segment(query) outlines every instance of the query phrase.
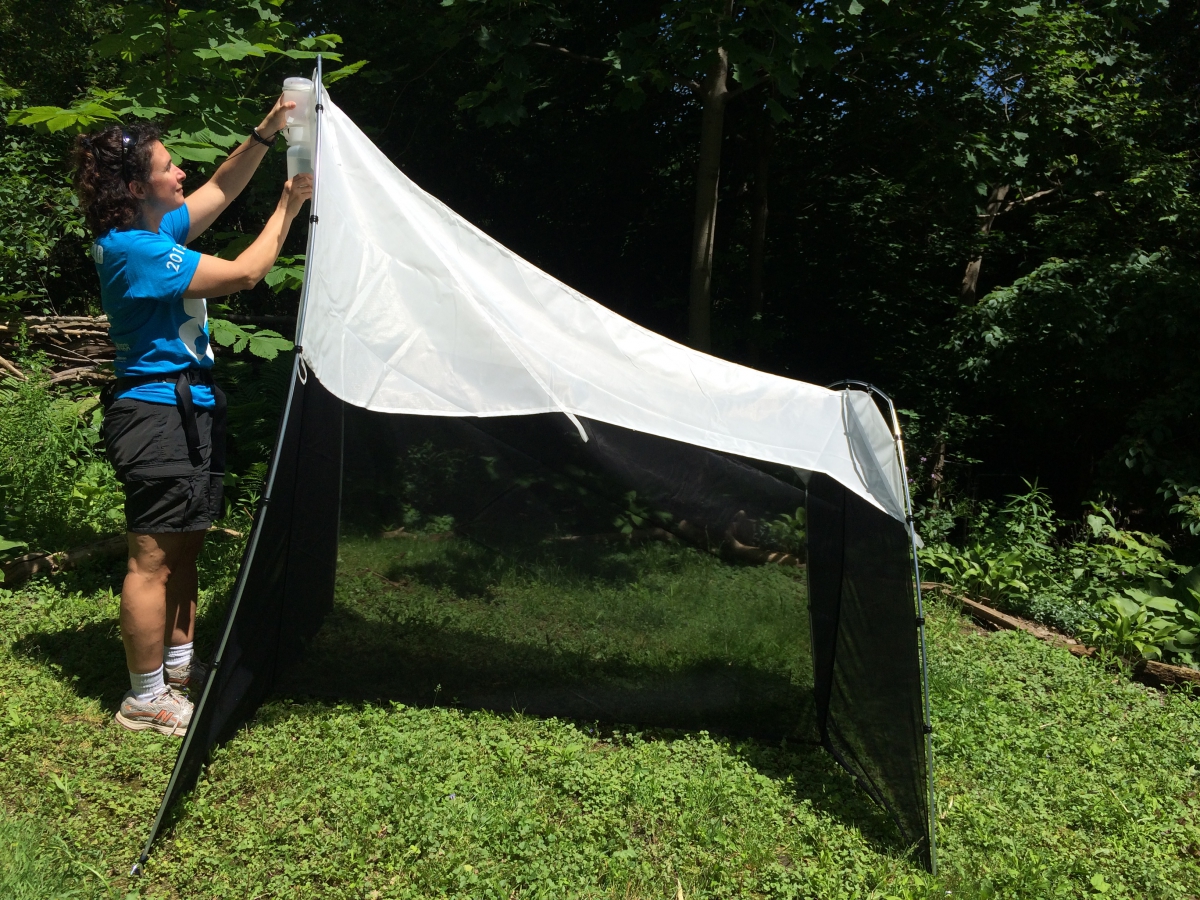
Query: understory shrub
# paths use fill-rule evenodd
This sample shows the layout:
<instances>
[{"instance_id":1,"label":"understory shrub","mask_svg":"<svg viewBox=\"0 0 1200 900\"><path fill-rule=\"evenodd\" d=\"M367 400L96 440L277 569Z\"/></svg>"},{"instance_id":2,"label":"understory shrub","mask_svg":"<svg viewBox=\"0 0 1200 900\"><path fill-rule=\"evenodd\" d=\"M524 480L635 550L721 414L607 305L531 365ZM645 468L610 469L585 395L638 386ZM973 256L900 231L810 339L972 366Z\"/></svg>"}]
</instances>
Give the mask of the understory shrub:
<instances>
[{"instance_id":1,"label":"understory shrub","mask_svg":"<svg viewBox=\"0 0 1200 900\"><path fill-rule=\"evenodd\" d=\"M985 503L980 508L972 541L962 549L944 541L930 544L920 552L925 574L968 596L1080 636L1114 654L1135 659L1163 659L1194 667L1200 659L1200 593L1182 581L1189 568L1169 558L1169 546L1158 536L1120 527L1110 509L1094 502L1080 524L1069 524L1054 514L1048 494L1034 484L1024 494L1010 496L1007 504L998 509Z\"/></svg>"},{"instance_id":2,"label":"understory shrub","mask_svg":"<svg viewBox=\"0 0 1200 900\"><path fill-rule=\"evenodd\" d=\"M56 390L36 374L27 381L5 380L0 386L0 505L3 509L0 536L27 544L32 548L55 550L102 535L124 530L123 492L101 449L102 411L96 389Z\"/></svg>"}]
</instances>

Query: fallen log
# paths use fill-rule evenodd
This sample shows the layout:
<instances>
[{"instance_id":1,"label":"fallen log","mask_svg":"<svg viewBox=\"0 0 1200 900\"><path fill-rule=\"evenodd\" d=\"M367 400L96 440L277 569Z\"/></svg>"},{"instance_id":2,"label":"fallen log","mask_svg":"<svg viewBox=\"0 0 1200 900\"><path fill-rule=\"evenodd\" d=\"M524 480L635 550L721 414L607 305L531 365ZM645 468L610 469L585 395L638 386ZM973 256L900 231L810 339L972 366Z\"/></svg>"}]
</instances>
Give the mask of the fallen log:
<instances>
[{"instance_id":1,"label":"fallen log","mask_svg":"<svg viewBox=\"0 0 1200 900\"><path fill-rule=\"evenodd\" d=\"M1053 645L1066 649L1076 657L1096 657L1099 651L1069 636L1049 627L999 611L982 603L956 593L949 585L933 582L921 582L922 591L937 591L959 602L965 611L978 621L998 629L1023 631ZM1169 664L1154 660L1143 660L1136 661L1124 660L1130 665L1136 679L1152 687L1187 685L1200 685L1200 671L1186 667Z\"/></svg>"},{"instance_id":2,"label":"fallen log","mask_svg":"<svg viewBox=\"0 0 1200 900\"><path fill-rule=\"evenodd\" d=\"M0 567L4 575L3 587L9 588L22 583L38 573L55 573L72 569L89 560L108 557L117 558L127 555L127 534L108 536L100 540L71 550L54 552L40 551L25 554L12 560ZM233 538L244 538L244 533L232 529L214 526L208 528L208 533Z\"/></svg>"},{"instance_id":3,"label":"fallen log","mask_svg":"<svg viewBox=\"0 0 1200 900\"><path fill-rule=\"evenodd\" d=\"M1200 671L1184 667L1172 665L1152 660L1141 660L1135 667L1135 674L1146 683L1154 682L1155 686L1168 685L1180 685L1185 684L1200 685Z\"/></svg>"},{"instance_id":4,"label":"fallen log","mask_svg":"<svg viewBox=\"0 0 1200 900\"><path fill-rule=\"evenodd\" d=\"M37 552L26 554L4 565L4 587L10 588L27 580L34 575L43 572L58 572L74 568L86 561L99 558L124 556L127 552L127 537L123 534L114 536L71 550L52 553L44 552Z\"/></svg>"}]
</instances>

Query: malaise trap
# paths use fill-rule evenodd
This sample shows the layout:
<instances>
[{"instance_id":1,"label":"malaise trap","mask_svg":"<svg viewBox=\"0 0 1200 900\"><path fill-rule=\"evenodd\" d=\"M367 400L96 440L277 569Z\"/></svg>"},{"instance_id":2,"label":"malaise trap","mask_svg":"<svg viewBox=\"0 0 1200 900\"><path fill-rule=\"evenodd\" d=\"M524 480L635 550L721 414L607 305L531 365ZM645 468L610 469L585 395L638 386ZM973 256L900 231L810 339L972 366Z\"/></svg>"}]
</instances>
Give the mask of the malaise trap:
<instances>
[{"instance_id":1,"label":"malaise trap","mask_svg":"<svg viewBox=\"0 0 1200 900\"><path fill-rule=\"evenodd\" d=\"M617 316L516 256L411 183L321 91L315 163L317 182L293 376L267 482L213 663L141 861L174 802L193 785L210 750L249 718L272 692L468 707L642 728L698 729L758 740L818 740L893 817L926 866L935 866L928 709L918 575L899 429L889 400L867 385L814 386L755 371L683 347Z\"/></svg>"}]
</instances>

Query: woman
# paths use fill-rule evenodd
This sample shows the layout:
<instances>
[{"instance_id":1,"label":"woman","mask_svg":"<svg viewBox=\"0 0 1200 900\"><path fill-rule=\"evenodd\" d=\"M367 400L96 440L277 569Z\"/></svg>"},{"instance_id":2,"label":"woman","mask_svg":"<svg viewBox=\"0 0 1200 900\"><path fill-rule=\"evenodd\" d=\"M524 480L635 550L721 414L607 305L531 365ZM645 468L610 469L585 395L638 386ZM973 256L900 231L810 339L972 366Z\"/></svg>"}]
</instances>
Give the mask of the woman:
<instances>
[{"instance_id":1,"label":"woman","mask_svg":"<svg viewBox=\"0 0 1200 900\"><path fill-rule=\"evenodd\" d=\"M182 735L189 725L193 706L187 695L206 674L192 652L197 590L196 561L207 529L223 510L224 398L212 379L213 354L209 343L205 299L250 289L266 275L280 253L292 221L313 192L311 175L298 175L286 184L277 206L257 239L234 260L224 260L185 248L205 231L242 191L295 106L280 99L250 137L222 164L208 182L184 199L185 173L174 164L153 124L115 125L76 140L76 186L95 240L92 250L116 356L116 397L105 413L104 434L108 455L125 489L129 560L121 594L120 623L131 685L115 717L124 728Z\"/></svg>"}]
</instances>

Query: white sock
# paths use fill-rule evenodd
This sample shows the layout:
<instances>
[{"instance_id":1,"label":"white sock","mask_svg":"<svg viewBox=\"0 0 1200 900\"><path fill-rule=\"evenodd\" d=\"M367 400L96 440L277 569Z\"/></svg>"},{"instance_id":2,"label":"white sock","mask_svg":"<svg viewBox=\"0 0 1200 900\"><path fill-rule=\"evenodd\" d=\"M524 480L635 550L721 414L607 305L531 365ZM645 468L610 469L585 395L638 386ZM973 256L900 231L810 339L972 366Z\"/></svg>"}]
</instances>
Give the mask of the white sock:
<instances>
[{"instance_id":1,"label":"white sock","mask_svg":"<svg viewBox=\"0 0 1200 900\"><path fill-rule=\"evenodd\" d=\"M162 692L165 686L163 668L162 665L155 670L145 674L129 672L132 691L134 692L136 699L142 702L147 702Z\"/></svg>"},{"instance_id":2,"label":"white sock","mask_svg":"<svg viewBox=\"0 0 1200 900\"><path fill-rule=\"evenodd\" d=\"M175 668L190 663L193 651L193 641L188 643L172 646L166 646L164 653L164 665L168 667Z\"/></svg>"}]
</instances>

